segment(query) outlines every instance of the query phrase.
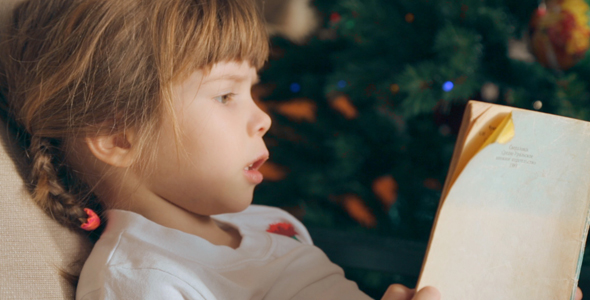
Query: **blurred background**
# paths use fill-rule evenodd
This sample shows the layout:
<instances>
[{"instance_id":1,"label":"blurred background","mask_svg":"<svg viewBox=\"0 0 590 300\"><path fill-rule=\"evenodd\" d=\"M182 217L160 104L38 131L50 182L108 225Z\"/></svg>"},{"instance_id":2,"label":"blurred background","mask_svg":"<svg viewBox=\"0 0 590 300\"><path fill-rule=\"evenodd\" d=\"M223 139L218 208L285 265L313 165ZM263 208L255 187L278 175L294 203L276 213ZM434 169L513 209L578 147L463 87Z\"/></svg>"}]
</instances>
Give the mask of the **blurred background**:
<instances>
[{"instance_id":1,"label":"blurred background","mask_svg":"<svg viewBox=\"0 0 590 300\"><path fill-rule=\"evenodd\" d=\"M272 36L270 60L261 72L261 82L252 89L260 106L272 116L273 125L266 138L272 159L262 168L266 181L256 189L255 203L282 207L302 220L320 247L324 240L335 240L359 250L342 254L349 262L372 256L387 266L388 250L401 248L415 261L404 267L364 267L363 263L345 265L346 276L358 282L361 289L378 299L389 284L397 282L412 286L416 283L422 257L430 232L466 102L471 99L524 108L581 119L590 120L590 58L586 54L590 43L589 5L583 0L467 0L463 1L425 0L261 0Z\"/></svg>"}]
</instances>

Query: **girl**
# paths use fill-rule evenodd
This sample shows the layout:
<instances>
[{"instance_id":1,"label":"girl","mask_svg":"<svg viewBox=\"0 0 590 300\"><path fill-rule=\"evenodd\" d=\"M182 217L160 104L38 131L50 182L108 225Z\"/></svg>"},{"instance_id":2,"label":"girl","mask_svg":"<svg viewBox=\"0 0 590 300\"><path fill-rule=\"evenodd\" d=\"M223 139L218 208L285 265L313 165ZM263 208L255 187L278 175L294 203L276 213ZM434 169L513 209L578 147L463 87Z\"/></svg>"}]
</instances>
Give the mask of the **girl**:
<instances>
[{"instance_id":1,"label":"girl","mask_svg":"<svg viewBox=\"0 0 590 300\"><path fill-rule=\"evenodd\" d=\"M267 36L255 4L247 0L38 0L25 2L16 9L0 50L2 74L0 83L7 100L2 106L25 140L30 161L30 182L34 200L60 223L74 230L90 230L101 235L80 274L76 299L368 299L316 246L302 224L286 213L274 208L250 205L254 187L264 179L258 169L269 156L262 138L269 128L271 120L252 100L250 90L268 54ZM386 293L383 299L411 299L413 292L395 284ZM431 287L416 293L415 299L438 299L438 292Z\"/></svg>"}]
</instances>

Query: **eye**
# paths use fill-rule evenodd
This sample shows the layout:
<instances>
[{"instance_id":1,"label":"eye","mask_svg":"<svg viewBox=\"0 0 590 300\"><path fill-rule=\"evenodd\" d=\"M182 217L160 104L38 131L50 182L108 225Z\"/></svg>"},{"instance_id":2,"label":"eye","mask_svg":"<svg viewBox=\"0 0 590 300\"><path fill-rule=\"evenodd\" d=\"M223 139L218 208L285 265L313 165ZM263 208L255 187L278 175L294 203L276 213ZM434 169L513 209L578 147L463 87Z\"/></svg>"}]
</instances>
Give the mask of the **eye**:
<instances>
[{"instance_id":1,"label":"eye","mask_svg":"<svg viewBox=\"0 0 590 300\"><path fill-rule=\"evenodd\" d=\"M225 104L231 100L232 100L235 95L234 93L229 93L227 94L221 95L213 98L215 99L215 100L223 104Z\"/></svg>"}]
</instances>

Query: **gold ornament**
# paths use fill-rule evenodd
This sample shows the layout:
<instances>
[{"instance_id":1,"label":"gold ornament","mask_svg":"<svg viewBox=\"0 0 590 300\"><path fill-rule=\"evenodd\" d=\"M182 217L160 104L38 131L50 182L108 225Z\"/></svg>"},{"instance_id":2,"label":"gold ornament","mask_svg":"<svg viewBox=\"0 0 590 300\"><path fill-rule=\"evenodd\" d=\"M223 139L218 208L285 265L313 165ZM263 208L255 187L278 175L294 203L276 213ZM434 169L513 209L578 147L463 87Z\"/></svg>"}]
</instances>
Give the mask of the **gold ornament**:
<instances>
[{"instance_id":1,"label":"gold ornament","mask_svg":"<svg viewBox=\"0 0 590 300\"><path fill-rule=\"evenodd\" d=\"M540 5L533 15L530 21L529 28L533 53L537 59L543 66L558 69L565 70L570 68L583 58L590 45L590 30L588 14L589 6L584 0L549 0L545 3Z\"/></svg>"}]
</instances>

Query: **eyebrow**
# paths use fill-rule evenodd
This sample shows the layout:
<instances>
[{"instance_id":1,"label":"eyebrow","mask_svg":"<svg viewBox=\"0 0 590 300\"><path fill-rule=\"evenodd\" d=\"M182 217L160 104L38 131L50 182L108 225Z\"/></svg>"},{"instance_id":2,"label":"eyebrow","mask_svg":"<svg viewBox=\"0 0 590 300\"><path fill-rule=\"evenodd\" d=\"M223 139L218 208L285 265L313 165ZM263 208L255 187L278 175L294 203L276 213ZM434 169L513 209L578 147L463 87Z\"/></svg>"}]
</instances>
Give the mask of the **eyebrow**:
<instances>
[{"instance_id":1,"label":"eyebrow","mask_svg":"<svg viewBox=\"0 0 590 300\"><path fill-rule=\"evenodd\" d=\"M248 77L247 76L243 76L235 75L229 74L231 75L226 75L216 76L208 78L201 83L204 84L220 80L244 81L248 79ZM259 83L260 81L258 74L256 74L254 79L252 82L253 85Z\"/></svg>"}]
</instances>

